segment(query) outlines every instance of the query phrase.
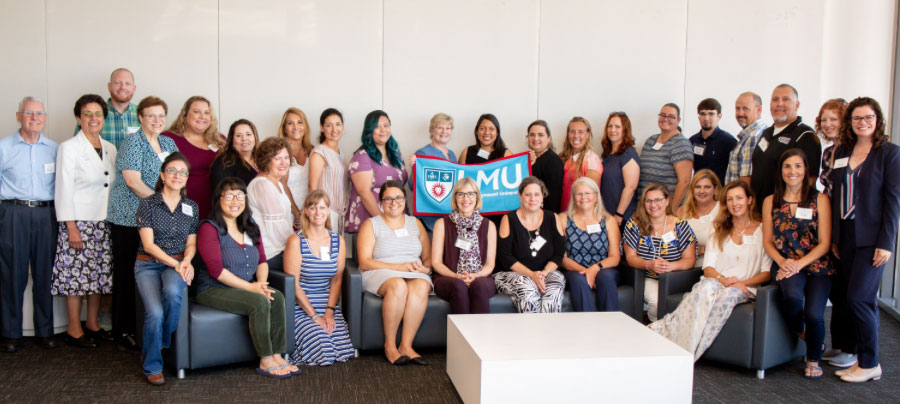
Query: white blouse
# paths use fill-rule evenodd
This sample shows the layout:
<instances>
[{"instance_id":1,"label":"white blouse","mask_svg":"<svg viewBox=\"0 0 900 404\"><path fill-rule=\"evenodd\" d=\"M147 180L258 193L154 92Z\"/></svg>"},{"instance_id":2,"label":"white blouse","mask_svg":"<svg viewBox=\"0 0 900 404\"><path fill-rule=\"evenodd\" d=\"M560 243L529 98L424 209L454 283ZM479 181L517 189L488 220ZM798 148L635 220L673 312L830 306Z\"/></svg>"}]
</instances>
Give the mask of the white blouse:
<instances>
[{"instance_id":1,"label":"white blouse","mask_svg":"<svg viewBox=\"0 0 900 404\"><path fill-rule=\"evenodd\" d=\"M698 247L707 245L708 240L714 229L714 220L719 211L720 207L719 203L717 201L712 210L707 214L698 218L688 218L687 220L693 231L697 239L697 243Z\"/></svg>"},{"instance_id":2,"label":"white blouse","mask_svg":"<svg viewBox=\"0 0 900 404\"><path fill-rule=\"evenodd\" d=\"M302 209L305 198L308 193L308 177L309 173L308 168L308 158L307 161L307 165L301 165L292 159L288 174L287 185L293 197L295 205Z\"/></svg>"},{"instance_id":3,"label":"white blouse","mask_svg":"<svg viewBox=\"0 0 900 404\"><path fill-rule=\"evenodd\" d=\"M251 181L247 188L248 203L252 217L260 228L266 258L270 259L284 251L288 237L293 233L293 217L290 200L280 184L275 184L262 176L258 176Z\"/></svg>"},{"instance_id":4,"label":"white blouse","mask_svg":"<svg viewBox=\"0 0 900 404\"><path fill-rule=\"evenodd\" d=\"M715 237L710 237L706 250L702 268L713 267L717 272L726 277L734 276L741 280L746 280L764 271L770 270L773 261L765 252L763 245L762 225L759 225L752 235L743 235L741 245L735 244L730 236L725 238L724 247L721 251ZM752 296L756 296L756 287L747 287Z\"/></svg>"}]
</instances>

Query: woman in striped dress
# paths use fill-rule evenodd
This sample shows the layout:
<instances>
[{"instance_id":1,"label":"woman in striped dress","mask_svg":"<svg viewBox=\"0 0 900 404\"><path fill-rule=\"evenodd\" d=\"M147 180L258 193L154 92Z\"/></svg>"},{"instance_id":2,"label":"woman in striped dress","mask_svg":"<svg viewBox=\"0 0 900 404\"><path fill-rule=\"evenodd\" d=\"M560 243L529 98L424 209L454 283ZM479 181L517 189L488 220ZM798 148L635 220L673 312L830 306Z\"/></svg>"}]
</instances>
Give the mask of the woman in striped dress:
<instances>
[{"instance_id":1,"label":"woman in striped dress","mask_svg":"<svg viewBox=\"0 0 900 404\"><path fill-rule=\"evenodd\" d=\"M345 261L345 244L341 235L331 231L330 202L328 195L323 190L316 190L309 193L303 204L301 215L301 231L289 237L285 253L285 271L295 277L295 298L297 302L294 318L295 351L290 354L290 359L294 364L313 366L326 366L346 361L354 355L346 323L337 304L340 295L342 275Z\"/></svg>"}]
</instances>

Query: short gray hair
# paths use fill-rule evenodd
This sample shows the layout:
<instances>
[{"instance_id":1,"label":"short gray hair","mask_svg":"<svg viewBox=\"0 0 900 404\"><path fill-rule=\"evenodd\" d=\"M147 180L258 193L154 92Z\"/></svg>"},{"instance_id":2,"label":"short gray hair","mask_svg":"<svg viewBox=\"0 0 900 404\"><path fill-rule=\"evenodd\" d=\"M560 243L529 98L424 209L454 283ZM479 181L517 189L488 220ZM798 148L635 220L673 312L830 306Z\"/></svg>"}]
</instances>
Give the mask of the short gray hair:
<instances>
[{"instance_id":1,"label":"short gray hair","mask_svg":"<svg viewBox=\"0 0 900 404\"><path fill-rule=\"evenodd\" d=\"M793 86L789 84L785 83L783 83L776 86L776 90L778 88L788 88L792 90L795 100L795 101L799 100L799 95L797 89Z\"/></svg>"},{"instance_id":2,"label":"short gray hair","mask_svg":"<svg viewBox=\"0 0 900 404\"><path fill-rule=\"evenodd\" d=\"M746 96L750 96L757 107L762 105L762 100L760 96L754 92L750 91L748 91L741 94L740 97Z\"/></svg>"},{"instance_id":3,"label":"short gray hair","mask_svg":"<svg viewBox=\"0 0 900 404\"><path fill-rule=\"evenodd\" d=\"M36 102L41 104L42 108L45 108L43 101L35 97L31 96L26 96L22 98L22 99L18 104L17 114L23 112L24 108L24 104L28 102Z\"/></svg>"}]
</instances>

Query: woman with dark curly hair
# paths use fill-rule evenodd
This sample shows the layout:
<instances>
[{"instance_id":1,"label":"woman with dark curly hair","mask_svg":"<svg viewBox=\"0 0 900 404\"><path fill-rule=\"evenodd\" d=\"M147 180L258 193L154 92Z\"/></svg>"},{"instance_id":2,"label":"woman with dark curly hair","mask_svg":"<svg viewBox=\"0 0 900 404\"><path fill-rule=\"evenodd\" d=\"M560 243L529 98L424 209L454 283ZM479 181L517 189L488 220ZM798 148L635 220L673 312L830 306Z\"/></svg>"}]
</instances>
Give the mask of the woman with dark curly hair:
<instances>
[{"instance_id":1,"label":"woman with dark curly hair","mask_svg":"<svg viewBox=\"0 0 900 404\"><path fill-rule=\"evenodd\" d=\"M254 154L254 158L258 165L260 174L247 185L247 195L249 199L249 206L253 218L260 228L265 254L270 269L283 270L283 251L288 238L293 232L295 220L299 218L299 213L291 211L293 206L289 194L280 179L287 174L291 161L288 143L282 138L269 138L261 142Z\"/></svg>"}]
</instances>

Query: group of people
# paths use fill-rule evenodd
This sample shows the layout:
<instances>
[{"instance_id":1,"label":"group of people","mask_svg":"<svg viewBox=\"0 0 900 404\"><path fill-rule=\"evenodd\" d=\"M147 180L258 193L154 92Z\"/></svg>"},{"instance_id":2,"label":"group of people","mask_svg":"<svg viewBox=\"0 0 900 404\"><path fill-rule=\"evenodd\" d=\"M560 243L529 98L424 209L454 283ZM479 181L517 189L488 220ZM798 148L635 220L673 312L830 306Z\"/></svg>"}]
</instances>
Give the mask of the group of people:
<instances>
[{"instance_id":1,"label":"group of people","mask_svg":"<svg viewBox=\"0 0 900 404\"><path fill-rule=\"evenodd\" d=\"M379 110L365 116L360 146L347 161L339 146L343 133L342 112L330 107L321 113L319 144L313 147L306 113L296 107L285 110L276 135L261 141L254 123L237 119L222 136L210 101L198 95L187 100L173 123L166 129L167 103L152 95L133 105L134 77L128 69L116 69L109 80L110 99L89 93L75 103L76 135L58 145L42 134L47 114L40 100L24 97L16 114L21 128L0 142L0 237L9 248L0 249L3 351L14 352L21 348L22 297L30 264L34 281L35 333L43 347L54 348L51 295L66 295L69 318L66 344L92 348L101 340L116 340L123 348L136 349L135 292L145 305L142 353L144 373L151 384L163 384L161 349L169 347L188 285L194 284L198 303L249 316L250 332L260 361L257 373L282 379L300 373L299 365L327 365L348 360L354 353L338 303L348 247L343 235L353 234L364 290L382 297L386 359L394 365L428 365L412 344L432 292L449 302L453 313L490 313L489 299L496 293L509 294L519 312L559 312L568 287L574 311L617 311L620 262L647 272L644 298L652 328L700 356L716 336L735 305L754 297L756 287L773 280L783 287L785 316L792 330L807 340L807 377L822 376L825 299L835 304L832 326L834 346L824 357L848 367L840 376L849 382L878 378L876 294L882 269L892 252L900 213L900 185L895 174L900 172L900 150L888 141L879 104L870 98L828 101L819 113L815 130L801 123L797 90L786 83L775 88L770 102L775 125L767 128L761 118L762 98L744 92L735 103L736 118L743 129L736 138L718 128L722 105L710 98L697 105L701 131L689 139L680 132L680 107L666 103L657 115L660 133L649 137L638 155L630 121L625 112L610 113L596 152L590 122L578 116L569 121L561 153L556 153L548 123L539 119L528 126L526 135L533 174L518 186L519 208L505 214L481 215L481 192L475 180L463 177L451 190L451 214L441 217L410 217L407 202L408 174L387 114ZM508 157L497 117L485 113L476 121L475 144L456 154L447 147L455 124L450 116L438 113L430 120L430 143L414 153L471 165ZM705 275L675 312L657 319L657 275L692 268L700 262ZM272 270L294 275L296 296L285 296L267 285ZM112 332L103 332L98 323L100 295L112 293ZM285 316L293 316L296 350L286 353ZM295 313L284 313L284 299L295 299ZM87 321L81 322L82 297L87 296Z\"/></svg>"}]
</instances>

